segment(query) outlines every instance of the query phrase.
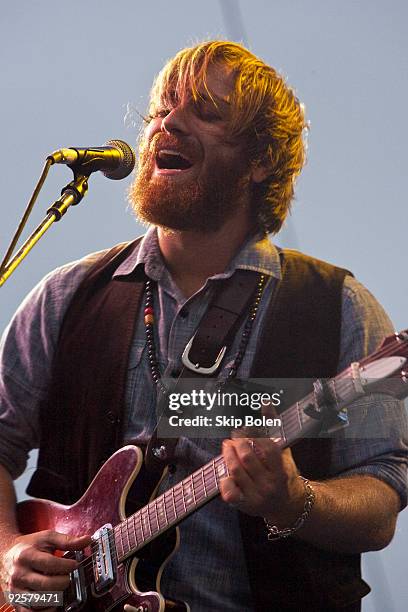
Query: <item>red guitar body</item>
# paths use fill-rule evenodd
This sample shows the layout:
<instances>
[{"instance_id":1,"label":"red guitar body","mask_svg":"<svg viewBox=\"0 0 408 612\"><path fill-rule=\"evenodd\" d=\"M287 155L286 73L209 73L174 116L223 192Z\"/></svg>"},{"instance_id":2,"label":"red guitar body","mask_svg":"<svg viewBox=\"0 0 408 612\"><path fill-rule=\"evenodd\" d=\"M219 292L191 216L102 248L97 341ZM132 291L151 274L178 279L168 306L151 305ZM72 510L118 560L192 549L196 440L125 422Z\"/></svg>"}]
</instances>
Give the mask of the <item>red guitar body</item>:
<instances>
[{"instance_id":1,"label":"red guitar body","mask_svg":"<svg viewBox=\"0 0 408 612\"><path fill-rule=\"evenodd\" d=\"M20 530L26 534L49 529L62 533L73 535L93 534L102 526L109 523L115 526L125 519L125 506L127 495L131 485L143 467L143 454L137 446L126 446L116 452L102 467L82 497L73 506L66 506L46 500L29 500L18 504L18 518ZM144 547L140 553L140 557L131 558L118 565L116 582L105 594L97 595L89 587L87 602L78 609L101 612L123 610L124 604L130 604L140 612L162 612L170 610L177 612L186 612L190 609L186 604L166 599L160 592L160 578L164 566L178 546L179 535L177 529L172 529L165 537L161 537Z\"/></svg>"}]
</instances>

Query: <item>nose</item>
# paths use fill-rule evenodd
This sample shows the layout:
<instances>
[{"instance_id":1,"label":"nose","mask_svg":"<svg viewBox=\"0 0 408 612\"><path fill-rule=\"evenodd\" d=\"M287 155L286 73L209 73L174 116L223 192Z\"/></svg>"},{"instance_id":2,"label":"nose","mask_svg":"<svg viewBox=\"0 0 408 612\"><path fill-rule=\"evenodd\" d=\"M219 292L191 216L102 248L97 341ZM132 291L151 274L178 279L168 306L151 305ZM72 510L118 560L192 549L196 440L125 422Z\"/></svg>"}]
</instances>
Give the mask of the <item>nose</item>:
<instances>
[{"instance_id":1,"label":"nose","mask_svg":"<svg viewBox=\"0 0 408 612\"><path fill-rule=\"evenodd\" d=\"M188 130L187 124L186 109L179 105L179 106L172 108L168 114L162 119L161 126L161 131L168 133L186 133Z\"/></svg>"}]
</instances>

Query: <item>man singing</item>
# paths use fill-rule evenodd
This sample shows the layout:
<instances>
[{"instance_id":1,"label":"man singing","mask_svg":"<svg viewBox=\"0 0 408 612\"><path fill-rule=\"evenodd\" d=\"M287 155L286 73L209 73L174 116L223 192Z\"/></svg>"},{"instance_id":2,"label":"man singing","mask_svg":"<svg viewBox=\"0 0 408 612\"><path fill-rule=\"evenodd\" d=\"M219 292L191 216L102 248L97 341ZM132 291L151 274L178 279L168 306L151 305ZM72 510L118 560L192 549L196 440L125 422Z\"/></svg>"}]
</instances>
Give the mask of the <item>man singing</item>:
<instances>
[{"instance_id":1,"label":"man singing","mask_svg":"<svg viewBox=\"0 0 408 612\"><path fill-rule=\"evenodd\" d=\"M3 588L12 591L63 590L76 562L52 556L53 551L83 549L89 539L48 532L21 535L16 524L13 480L23 472L29 450L40 448L39 463L28 490L31 495L70 504L79 498L105 459L129 440L148 441L157 423L156 403L167 378L177 379L182 369L181 355L223 286L243 271L254 281L254 294L241 314L217 374L219 380L281 377L306 378L331 377L375 350L392 329L386 314L370 293L349 272L299 253L278 249L267 236L280 230L290 208L295 182L305 160L304 135L306 124L302 105L280 75L237 43L213 41L180 51L159 73L152 90L147 125L141 138L139 166L129 197L138 218L150 226L142 240L89 256L50 273L23 302L7 330L1 344L0 465L0 556ZM217 438L180 438L176 448L176 470L160 485L164 491L222 452L230 475L220 481L221 496L182 522L180 549L165 566L160 590L170 598L187 602L193 612L306 611L360 611L360 599L370 590L360 577L360 552L384 548L393 536L398 511L406 505L407 426L404 406L387 396L367 396L349 410L349 428L281 451L272 439L239 437L219 443Z\"/></svg>"}]
</instances>

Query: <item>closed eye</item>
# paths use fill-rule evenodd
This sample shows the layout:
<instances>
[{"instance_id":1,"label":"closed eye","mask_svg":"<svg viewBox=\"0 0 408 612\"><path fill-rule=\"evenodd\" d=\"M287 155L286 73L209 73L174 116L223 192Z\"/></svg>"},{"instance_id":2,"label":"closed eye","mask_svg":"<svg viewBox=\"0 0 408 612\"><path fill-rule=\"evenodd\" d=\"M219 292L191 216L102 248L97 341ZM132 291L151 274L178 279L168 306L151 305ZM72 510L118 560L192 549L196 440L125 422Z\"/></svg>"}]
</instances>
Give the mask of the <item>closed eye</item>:
<instances>
[{"instance_id":1,"label":"closed eye","mask_svg":"<svg viewBox=\"0 0 408 612\"><path fill-rule=\"evenodd\" d=\"M206 109L205 110L201 110L197 111L197 114L201 120L209 122L213 122L222 121L223 119L220 114L212 110Z\"/></svg>"},{"instance_id":2,"label":"closed eye","mask_svg":"<svg viewBox=\"0 0 408 612\"><path fill-rule=\"evenodd\" d=\"M148 120L151 121L154 119L159 118L163 118L167 116L170 112L170 109L162 109L155 111L155 112L148 115Z\"/></svg>"},{"instance_id":3,"label":"closed eye","mask_svg":"<svg viewBox=\"0 0 408 612\"><path fill-rule=\"evenodd\" d=\"M196 114L201 120L209 122L213 122L222 121L223 117L214 103L200 101L202 102L197 102L194 106Z\"/></svg>"}]
</instances>

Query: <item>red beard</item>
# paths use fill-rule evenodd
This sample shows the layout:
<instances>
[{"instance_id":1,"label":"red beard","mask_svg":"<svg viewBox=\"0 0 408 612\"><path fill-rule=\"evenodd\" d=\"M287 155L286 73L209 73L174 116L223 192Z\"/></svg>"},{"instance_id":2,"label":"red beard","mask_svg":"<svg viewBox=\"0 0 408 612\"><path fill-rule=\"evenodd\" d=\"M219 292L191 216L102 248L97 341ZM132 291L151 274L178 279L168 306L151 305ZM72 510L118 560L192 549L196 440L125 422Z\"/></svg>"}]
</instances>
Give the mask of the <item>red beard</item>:
<instances>
[{"instance_id":1,"label":"red beard","mask_svg":"<svg viewBox=\"0 0 408 612\"><path fill-rule=\"evenodd\" d=\"M219 229L234 212L242 200L242 195L248 188L250 179L247 161L242 160L243 155L237 155L232 159L226 159L220 155L207 160L198 176L186 177L183 181L173 180L171 176L153 176L158 142L161 148L168 146L176 147L188 157L193 160L201 159L200 151L195 150L181 138L161 133L156 135L149 144L141 142L138 172L129 192L129 199L138 217L143 221L162 227L181 231L191 230L208 233Z\"/></svg>"}]
</instances>

